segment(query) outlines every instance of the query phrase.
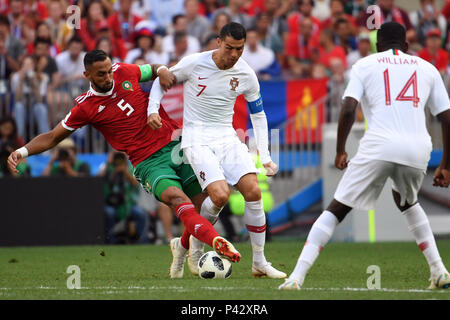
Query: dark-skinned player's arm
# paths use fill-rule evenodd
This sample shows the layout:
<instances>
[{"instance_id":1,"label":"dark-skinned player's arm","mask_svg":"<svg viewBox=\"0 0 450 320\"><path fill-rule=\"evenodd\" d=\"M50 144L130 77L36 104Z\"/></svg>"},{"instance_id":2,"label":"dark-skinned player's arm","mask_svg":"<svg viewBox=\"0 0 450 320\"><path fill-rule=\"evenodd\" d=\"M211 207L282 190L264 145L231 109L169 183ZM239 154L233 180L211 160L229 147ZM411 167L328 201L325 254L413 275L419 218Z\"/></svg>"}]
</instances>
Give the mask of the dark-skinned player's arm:
<instances>
[{"instance_id":1,"label":"dark-skinned player's arm","mask_svg":"<svg viewBox=\"0 0 450 320\"><path fill-rule=\"evenodd\" d=\"M37 136L24 146L14 151L9 155L7 163L8 163L8 168L13 172L18 172L16 168L20 160L28 156L38 154L50 149L54 147L60 142L69 136L73 131L68 130L63 127L61 123L58 123L51 131L41 134Z\"/></svg>"},{"instance_id":2,"label":"dark-skinned player's arm","mask_svg":"<svg viewBox=\"0 0 450 320\"><path fill-rule=\"evenodd\" d=\"M142 82L154 80L158 78L161 87L165 91L169 89L176 83L176 79L172 72L165 65L159 64L146 64L144 65L140 65L139 68L141 72L141 76L139 81Z\"/></svg>"},{"instance_id":3,"label":"dark-skinned player's arm","mask_svg":"<svg viewBox=\"0 0 450 320\"><path fill-rule=\"evenodd\" d=\"M441 122L442 133L443 149L443 153L440 165L435 171L434 176L433 182L433 186L443 187L448 188L450 181L450 146L450 109L447 110L437 115L437 117Z\"/></svg>"},{"instance_id":4,"label":"dark-skinned player's arm","mask_svg":"<svg viewBox=\"0 0 450 320\"><path fill-rule=\"evenodd\" d=\"M345 97L343 101L338 124L337 141L336 152L335 165L338 169L342 170L346 168L348 163L347 158L348 156L345 150L346 143L347 139L355 120L357 105L358 107L358 101L351 97Z\"/></svg>"}]
</instances>

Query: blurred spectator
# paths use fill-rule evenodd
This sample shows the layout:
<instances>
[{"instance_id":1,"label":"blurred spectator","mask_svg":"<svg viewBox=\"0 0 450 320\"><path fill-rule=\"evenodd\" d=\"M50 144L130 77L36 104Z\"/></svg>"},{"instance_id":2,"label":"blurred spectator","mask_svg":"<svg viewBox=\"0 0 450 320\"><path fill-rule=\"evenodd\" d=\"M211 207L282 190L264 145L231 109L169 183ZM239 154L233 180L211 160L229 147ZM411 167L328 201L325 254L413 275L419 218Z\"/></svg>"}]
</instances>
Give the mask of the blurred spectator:
<instances>
[{"instance_id":1,"label":"blurred spectator","mask_svg":"<svg viewBox=\"0 0 450 320\"><path fill-rule=\"evenodd\" d=\"M128 50L127 50L125 41L122 38L114 36L114 33L110 28L106 20L102 20L99 24L98 29L98 38L108 38L111 43L112 49L112 55L119 58L122 62L125 58Z\"/></svg>"},{"instance_id":2,"label":"blurred spectator","mask_svg":"<svg viewBox=\"0 0 450 320\"><path fill-rule=\"evenodd\" d=\"M445 34L447 27L447 22L445 17L436 8L434 0L420 0L420 9L409 13L409 17L412 24L415 28L417 32L417 36L419 43L423 46L425 45L425 41L428 31L438 28L440 30L441 34Z\"/></svg>"},{"instance_id":3,"label":"blurred spectator","mask_svg":"<svg viewBox=\"0 0 450 320\"><path fill-rule=\"evenodd\" d=\"M154 44L152 50L151 59L151 63L154 63L167 65L169 64L170 56L168 53L163 50L163 38L159 35L155 34L154 37Z\"/></svg>"},{"instance_id":4,"label":"blurred spectator","mask_svg":"<svg viewBox=\"0 0 450 320\"><path fill-rule=\"evenodd\" d=\"M173 239L173 233L172 228L174 224L174 215L172 211L168 206L163 203L160 202L157 211L158 218L159 218L163 227L165 233L166 239L166 240L169 244L172 239Z\"/></svg>"},{"instance_id":5,"label":"blurred spectator","mask_svg":"<svg viewBox=\"0 0 450 320\"><path fill-rule=\"evenodd\" d=\"M334 25L334 30L335 34L334 43L342 47L348 53L352 51L357 49L356 41L356 37L353 36L351 26L347 19L339 18Z\"/></svg>"},{"instance_id":6,"label":"blurred spectator","mask_svg":"<svg viewBox=\"0 0 450 320\"><path fill-rule=\"evenodd\" d=\"M9 82L10 76L13 71L11 68L10 62L11 58L8 53L6 47L5 41L0 36L0 115L6 114L10 112L9 100L11 97L11 95L7 96L9 92Z\"/></svg>"},{"instance_id":7,"label":"blurred spectator","mask_svg":"<svg viewBox=\"0 0 450 320\"><path fill-rule=\"evenodd\" d=\"M102 37L100 39L99 37L97 44L96 49L102 50L108 55L112 62L113 63L120 62L121 60L120 58L114 55L113 54L112 49L112 45L109 37Z\"/></svg>"},{"instance_id":8,"label":"blurred spectator","mask_svg":"<svg viewBox=\"0 0 450 320\"><path fill-rule=\"evenodd\" d=\"M202 51L208 51L218 49L217 39L219 36L219 35L214 33L210 33L206 38L202 46Z\"/></svg>"},{"instance_id":9,"label":"blurred spectator","mask_svg":"<svg viewBox=\"0 0 450 320\"><path fill-rule=\"evenodd\" d=\"M56 61L61 77L60 90L65 93L61 98L62 102L59 106L63 107L56 110L51 110L53 114L58 121L68 113L68 109L71 105L71 101L82 93L89 89L89 84L83 74L84 70L84 65L83 61L85 54L83 50L83 44L80 38L76 34L68 41L67 49L56 56Z\"/></svg>"},{"instance_id":10,"label":"blurred spectator","mask_svg":"<svg viewBox=\"0 0 450 320\"><path fill-rule=\"evenodd\" d=\"M321 31L319 39L319 43L320 45L318 53L319 53L318 63L323 64L330 72L331 66L331 59L337 59L341 61L345 71L347 64L346 57L346 53L344 49L340 46L335 45L333 39L333 33L331 29L325 29Z\"/></svg>"},{"instance_id":11,"label":"blurred spectator","mask_svg":"<svg viewBox=\"0 0 450 320\"><path fill-rule=\"evenodd\" d=\"M294 77L307 77L311 75L313 55L313 49L317 48L318 44L318 38L313 36L313 30L314 26L313 21L309 18L303 18L301 21L299 33L290 33L286 45L285 49L289 70Z\"/></svg>"},{"instance_id":12,"label":"blurred spectator","mask_svg":"<svg viewBox=\"0 0 450 320\"><path fill-rule=\"evenodd\" d=\"M260 79L267 80L271 78L279 76L281 73L281 68L272 50L261 45L258 33L256 28L248 28L247 31L247 37L243 52L242 57L257 74Z\"/></svg>"},{"instance_id":13,"label":"blurred spectator","mask_svg":"<svg viewBox=\"0 0 450 320\"><path fill-rule=\"evenodd\" d=\"M357 22L355 18L354 17L350 15L345 13L344 8L345 4L345 0L330 0L330 17L322 21L321 25L321 29L323 29L332 28L338 19L343 18L341 19L346 19L349 21L352 32L354 35L356 32Z\"/></svg>"},{"instance_id":14,"label":"blurred spectator","mask_svg":"<svg viewBox=\"0 0 450 320\"><path fill-rule=\"evenodd\" d=\"M328 18L330 17L330 12L331 14L330 7L330 0L315 0L314 3L314 7L311 14L321 21L323 21ZM347 3L352 1L348 1L345 3Z\"/></svg>"},{"instance_id":15,"label":"blurred spectator","mask_svg":"<svg viewBox=\"0 0 450 320\"><path fill-rule=\"evenodd\" d=\"M272 50L275 54L280 65L284 65L284 47L283 40L277 32L270 32L270 18L268 14L263 12L256 16L256 26L260 41L263 46Z\"/></svg>"},{"instance_id":16,"label":"blurred spectator","mask_svg":"<svg viewBox=\"0 0 450 320\"><path fill-rule=\"evenodd\" d=\"M208 19L198 13L198 0L186 0L184 5L186 14L187 24L187 31L188 35L193 36L193 37L202 41L205 39L206 35L209 31L210 27L210 23Z\"/></svg>"},{"instance_id":17,"label":"blurred spectator","mask_svg":"<svg viewBox=\"0 0 450 320\"><path fill-rule=\"evenodd\" d=\"M371 54L371 48L370 37L368 33L360 33L360 34L357 38L357 50L355 50L351 52L347 55L347 68L350 69L353 65L355 63L360 59L365 57Z\"/></svg>"},{"instance_id":18,"label":"blurred spectator","mask_svg":"<svg viewBox=\"0 0 450 320\"><path fill-rule=\"evenodd\" d=\"M186 43L187 47L184 55L188 55L193 53L200 52L200 44L199 40L194 37L187 34L187 19L185 15L181 14L174 16L172 20L173 33L168 35L164 37L162 43L163 51L171 55L178 55L181 53L180 48L176 54L175 51L175 33L186 34L186 39L184 40L179 40L183 38L180 35L177 44L183 42L179 47L184 45L184 41L188 42Z\"/></svg>"},{"instance_id":19,"label":"blurred spectator","mask_svg":"<svg viewBox=\"0 0 450 320\"><path fill-rule=\"evenodd\" d=\"M306 18L310 18L313 23L313 36L317 36L320 31L320 24L321 24L320 20L313 16L312 15L312 11L314 4L314 0L297 0L299 11L289 16L287 23L289 28L289 32L298 32L300 23L302 19Z\"/></svg>"},{"instance_id":20,"label":"blurred spectator","mask_svg":"<svg viewBox=\"0 0 450 320\"><path fill-rule=\"evenodd\" d=\"M7 59L8 64L8 68L14 71L17 71L25 53L25 50L20 40L19 40L12 35L10 35L10 23L8 17L0 14L0 39L3 40L4 46L6 47L6 51L2 56Z\"/></svg>"},{"instance_id":21,"label":"blurred spectator","mask_svg":"<svg viewBox=\"0 0 450 320\"><path fill-rule=\"evenodd\" d=\"M51 32L51 30L49 26L46 22L41 22L37 24L36 31L36 38L48 39L51 43L51 45L49 49L49 52L50 56L54 58L58 54L61 52L61 48L58 45L58 44L52 41ZM33 54L34 50L34 41L28 44L27 49L27 54L29 55Z\"/></svg>"},{"instance_id":22,"label":"blurred spectator","mask_svg":"<svg viewBox=\"0 0 450 320\"><path fill-rule=\"evenodd\" d=\"M49 11L49 17L45 21L50 29L50 37L58 47L62 50L66 50L66 44L73 34L73 30L69 28L69 27L64 18L65 16L65 5L63 5L63 0L50 0L48 3Z\"/></svg>"},{"instance_id":23,"label":"blurred spectator","mask_svg":"<svg viewBox=\"0 0 450 320\"><path fill-rule=\"evenodd\" d=\"M99 0L93 0L89 2L86 8L86 16L80 20L80 29L76 32L82 40L86 50L90 51L94 49L96 45L98 37L99 29L105 17L102 5Z\"/></svg>"},{"instance_id":24,"label":"blurred spectator","mask_svg":"<svg viewBox=\"0 0 450 320\"><path fill-rule=\"evenodd\" d=\"M18 132L20 136L25 137L26 124L29 123L31 126L29 134L34 136L34 120L36 120L38 129L38 133L43 133L49 131L49 127L48 110L44 100L48 89L49 77L43 70L46 62L46 57L42 56L35 60L31 57L24 58L20 69L12 75L11 82L11 89L15 95L14 114L17 122ZM32 111L28 112L29 108Z\"/></svg>"},{"instance_id":25,"label":"blurred spectator","mask_svg":"<svg viewBox=\"0 0 450 320\"><path fill-rule=\"evenodd\" d=\"M133 0L119 0L120 5L119 10L107 18L109 26L113 31L113 36L118 38L122 38L125 42L126 48L129 49L133 46L133 36L135 29L136 24L140 22L142 18L131 12L131 5Z\"/></svg>"},{"instance_id":26,"label":"blurred spectator","mask_svg":"<svg viewBox=\"0 0 450 320\"><path fill-rule=\"evenodd\" d=\"M23 11L24 15L30 17L36 22L44 20L48 17L48 13L47 6L46 2L37 0L24 0Z\"/></svg>"},{"instance_id":27,"label":"blurred spectator","mask_svg":"<svg viewBox=\"0 0 450 320\"><path fill-rule=\"evenodd\" d=\"M425 46L422 50L418 52L419 57L429 62L435 66L443 77L447 69L449 55L447 51L441 48L442 43L441 34L439 29L432 29L428 31L426 37Z\"/></svg>"},{"instance_id":28,"label":"blurred spectator","mask_svg":"<svg viewBox=\"0 0 450 320\"><path fill-rule=\"evenodd\" d=\"M242 12L243 8L244 8L245 2L244 0L228 0L228 5L225 7L217 9L213 14L212 18L214 22L214 20L216 15L224 12L228 14L230 17L232 22L236 22L242 24L246 29L252 26L253 22L253 21L252 17L251 17L245 13Z\"/></svg>"},{"instance_id":29,"label":"blurred spectator","mask_svg":"<svg viewBox=\"0 0 450 320\"><path fill-rule=\"evenodd\" d=\"M214 16L213 22L211 26L211 30L209 30L213 33L220 34L220 31L224 25L229 24L227 23L231 22L231 18L227 13L223 12L221 13L219 13Z\"/></svg>"},{"instance_id":30,"label":"blurred spectator","mask_svg":"<svg viewBox=\"0 0 450 320\"><path fill-rule=\"evenodd\" d=\"M201 0L199 4L199 13L207 18L211 21L212 20L212 16L215 11L222 6L220 1L218 0Z\"/></svg>"},{"instance_id":31,"label":"blurred spectator","mask_svg":"<svg viewBox=\"0 0 450 320\"><path fill-rule=\"evenodd\" d=\"M24 21L25 19L23 12L23 0L10 0L9 5L9 12L8 16L10 23L10 27L11 35L17 39L22 39L23 35L23 29L22 31Z\"/></svg>"},{"instance_id":32,"label":"blurred spectator","mask_svg":"<svg viewBox=\"0 0 450 320\"><path fill-rule=\"evenodd\" d=\"M77 153L75 144L72 138L66 138L57 145L54 149L51 156L50 160L47 165L42 174L44 176L60 176L75 177L90 176L90 167L88 163L81 161L77 159Z\"/></svg>"},{"instance_id":33,"label":"blurred spectator","mask_svg":"<svg viewBox=\"0 0 450 320\"><path fill-rule=\"evenodd\" d=\"M112 244L127 242L130 240L136 242L146 242L147 233L146 228L147 213L137 205L139 194L139 184L132 174L132 167L129 163L125 154L121 152L114 151L109 153L107 162L98 174L106 179L104 186L107 242ZM119 238L122 234L124 237L120 242Z\"/></svg>"},{"instance_id":34,"label":"blurred spectator","mask_svg":"<svg viewBox=\"0 0 450 320\"><path fill-rule=\"evenodd\" d=\"M344 9L346 13L354 17L357 17L370 6L375 4L377 0L346 0Z\"/></svg>"},{"instance_id":35,"label":"blurred spectator","mask_svg":"<svg viewBox=\"0 0 450 320\"><path fill-rule=\"evenodd\" d=\"M135 43L135 47L128 51L127 55L124 60L125 63L131 63L138 57L143 57L148 64L151 58L146 56L151 54L151 50L154 42L153 34L151 30L143 28L142 30L136 31L134 39Z\"/></svg>"},{"instance_id":36,"label":"blurred spectator","mask_svg":"<svg viewBox=\"0 0 450 320\"><path fill-rule=\"evenodd\" d=\"M133 0L131 5L131 9L130 9L132 14L138 16L144 20L149 20L150 18L151 7L150 6L150 2L146 0ZM119 11L120 9L120 1L115 1L114 4L114 11Z\"/></svg>"},{"instance_id":37,"label":"blurred spectator","mask_svg":"<svg viewBox=\"0 0 450 320\"><path fill-rule=\"evenodd\" d=\"M416 38L416 33L413 26L410 21L408 13L404 10L400 8L395 5L395 0L377 0L377 5L379 6L381 13L381 24L387 22L394 21L403 25L407 31L406 34L407 41L410 43L414 42ZM368 28L367 23L368 19L373 14L363 11L357 19L359 27Z\"/></svg>"},{"instance_id":38,"label":"blurred spectator","mask_svg":"<svg viewBox=\"0 0 450 320\"><path fill-rule=\"evenodd\" d=\"M36 38L34 45L34 52L33 56L36 66L38 63L43 65L42 72L46 74L49 80L47 85L48 87L46 96L46 100L50 110L54 110L54 105L60 103L61 97L59 90L61 78L55 59L51 57L49 52L51 45L50 39L40 38Z\"/></svg>"},{"instance_id":39,"label":"blurred spectator","mask_svg":"<svg viewBox=\"0 0 450 320\"><path fill-rule=\"evenodd\" d=\"M178 61L189 54L188 51L188 36L186 32L182 31L176 31L173 37L174 45L174 49L170 54L170 61Z\"/></svg>"},{"instance_id":40,"label":"blurred spectator","mask_svg":"<svg viewBox=\"0 0 450 320\"><path fill-rule=\"evenodd\" d=\"M331 74L329 78L328 85L327 118L328 122L337 122L339 118L340 109L342 97L344 93L348 80L345 71L345 65L340 58L332 57L329 61L329 67L328 72Z\"/></svg>"},{"instance_id":41,"label":"blurred spectator","mask_svg":"<svg viewBox=\"0 0 450 320\"><path fill-rule=\"evenodd\" d=\"M163 35L167 34L167 26L169 26L174 16L180 14L184 14L184 0L146 0L149 1L151 11L150 16L150 20L155 23L157 30L154 32Z\"/></svg>"},{"instance_id":42,"label":"blurred spectator","mask_svg":"<svg viewBox=\"0 0 450 320\"><path fill-rule=\"evenodd\" d=\"M284 42L287 38L288 32L288 26L286 21L286 17L283 14L283 12L280 12L280 7L282 7L281 0L266 0L265 5L266 9L264 13L269 19L269 34L272 36L279 36Z\"/></svg>"},{"instance_id":43,"label":"blurred spectator","mask_svg":"<svg viewBox=\"0 0 450 320\"><path fill-rule=\"evenodd\" d=\"M20 172L17 174L9 170L7 164L7 159L10 153L24 145L24 142L22 138L18 136L17 130L17 126L15 120L10 115L0 119L0 177L9 176L13 176L30 177L30 168L25 159L19 162L17 169Z\"/></svg>"}]
</instances>

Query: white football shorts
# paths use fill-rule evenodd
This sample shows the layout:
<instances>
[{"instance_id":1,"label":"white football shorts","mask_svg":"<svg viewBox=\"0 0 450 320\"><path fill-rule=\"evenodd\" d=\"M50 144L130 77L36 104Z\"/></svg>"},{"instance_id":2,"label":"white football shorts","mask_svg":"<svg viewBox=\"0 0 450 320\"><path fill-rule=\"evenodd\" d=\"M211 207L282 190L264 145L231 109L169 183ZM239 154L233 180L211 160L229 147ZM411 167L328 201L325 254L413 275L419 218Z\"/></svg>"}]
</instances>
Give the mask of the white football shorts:
<instances>
[{"instance_id":1,"label":"white football shorts","mask_svg":"<svg viewBox=\"0 0 450 320\"><path fill-rule=\"evenodd\" d=\"M191 166L203 190L210 184L215 181L224 180L229 184L233 186L237 184L241 177L249 173L259 173L259 170L257 169L247 146L237 138L228 142L211 145L196 145L187 147L183 149L183 154L186 160Z\"/></svg>"},{"instance_id":2,"label":"white football shorts","mask_svg":"<svg viewBox=\"0 0 450 320\"><path fill-rule=\"evenodd\" d=\"M349 207L364 210L370 210L375 208L376 202L388 178L392 180L392 188L401 195L401 206L405 205L405 201L409 204L414 204L417 200L417 196L426 172L424 170L396 163L380 160L368 160L362 163L359 160L357 164L350 162L343 176L340 181L334 196L336 200Z\"/></svg>"}]
</instances>

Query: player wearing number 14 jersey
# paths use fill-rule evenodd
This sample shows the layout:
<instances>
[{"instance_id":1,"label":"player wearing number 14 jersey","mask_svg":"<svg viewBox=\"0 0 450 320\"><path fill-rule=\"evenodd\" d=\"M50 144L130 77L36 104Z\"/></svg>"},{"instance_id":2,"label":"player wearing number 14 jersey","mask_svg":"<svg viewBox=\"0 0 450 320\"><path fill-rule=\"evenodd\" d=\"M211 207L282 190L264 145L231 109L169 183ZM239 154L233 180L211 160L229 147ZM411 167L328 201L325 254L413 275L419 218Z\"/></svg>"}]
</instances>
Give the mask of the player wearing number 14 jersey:
<instances>
[{"instance_id":1,"label":"player wearing number 14 jersey","mask_svg":"<svg viewBox=\"0 0 450 320\"><path fill-rule=\"evenodd\" d=\"M279 288L287 290L299 289L303 284L306 274L318 256L321 249L331 237L337 224L342 221L348 212L353 208L368 210L373 209L388 177L393 181L392 190L395 203L404 216L409 229L423 253L430 267L431 281L430 289L450 287L450 275L446 269L439 254L427 216L418 202L417 195L423 180L432 148L431 139L427 131L424 111L426 104L433 115L438 117L442 122L443 140L443 158L434 175L434 186L448 187L450 179L449 139L450 135L450 101L443 82L437 69L423 59L406 54L408 46L405 40L405 29L398 23L390 22L382 25L377 34L377 53L360 60L353 66L350 75L350 80L345 92L338 128L337 151L335 162L336 167L342 170L347 167L347 155L345 151L345 143L354 121L356 107L360 101L368 127L360 143L358 152L351 160L337 188L334 199L313 225L293 272Z\"/></svg>"}]
</instances>

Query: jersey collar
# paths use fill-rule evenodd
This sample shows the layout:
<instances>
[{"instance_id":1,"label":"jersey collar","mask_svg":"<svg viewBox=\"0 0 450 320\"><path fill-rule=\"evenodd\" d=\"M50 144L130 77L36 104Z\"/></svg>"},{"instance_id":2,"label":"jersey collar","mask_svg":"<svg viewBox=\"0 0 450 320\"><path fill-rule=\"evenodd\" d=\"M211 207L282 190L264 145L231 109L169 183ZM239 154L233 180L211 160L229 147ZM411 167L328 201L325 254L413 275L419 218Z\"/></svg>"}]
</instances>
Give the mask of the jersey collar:
<instances>
[{"instance_id":1,"label":"jersey collar","mask_svg":"<svg viewBox=\"0 0 450 320\"><path fill-rule=\"evenodd\" d=\"M108 96L112 94L115 86L115 83L113 79L113 85L111 89L107 92L106 93L102 93L98 92L93 89L92 84L90 84L90 89L88 90L94 94L94 95L99 96Z\"/></svg>"}]
</instances>

